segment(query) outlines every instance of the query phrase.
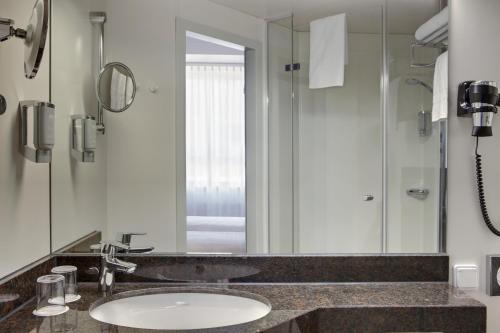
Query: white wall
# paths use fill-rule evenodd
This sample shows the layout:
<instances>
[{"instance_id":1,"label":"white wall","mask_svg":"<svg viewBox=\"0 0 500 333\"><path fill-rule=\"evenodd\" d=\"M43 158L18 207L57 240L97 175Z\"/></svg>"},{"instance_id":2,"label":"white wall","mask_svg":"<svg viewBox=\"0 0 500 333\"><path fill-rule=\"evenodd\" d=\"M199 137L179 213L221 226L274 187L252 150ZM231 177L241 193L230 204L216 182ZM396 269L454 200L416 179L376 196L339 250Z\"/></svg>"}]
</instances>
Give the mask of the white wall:
<instances>
[{"instance_id":1,"label":"white wall","mask_svg":"<svg viewBox=\"0 0 500 333\"><path fill-rule=\"evenodd\" d=\"M17 120L18 102L22 100L37 99L48 101L49 97L49 62L48 51L44 56L40 70L35 80L27 80L24 76L23 63L24 45L21 40L13 39L0 44L0 93L7 99L8 107L6 113L0 116L0 242L2 250L0 254L0 278L50 253L49 198L49 164L36 164L25 159L18 153L18 125ZM30 17L33 4L33 0L2 0L2 17L7 17L15 20L18 27L26 26Z\"/></svg>"},{"instance_id":2,"label":"white wall","mask_svg":"<svg viewBox=\"0 0 500 333\"><path fill-rule=\"evenodd\" d=\"M176 251L176 221L175 100L176 79L175 74L175 17L181 18L264 43L265 22L255 18L205 0L107 0L105 10L108 14L108 20L105 26L106 61L122 61L132 69L136 77L139 87L135 102L129 110L119 114L106 113L108 162L107 167L107 217L109 238L121 231L134 231L147 232L149 237L138 237L135 245L154 245L157 251ZM148 90L152 87L157 87L158 91L154 94Z\"/></svg>"},{"instance_id":3,"label":"white wall","mask_svg":"<svg viewBox=\"0 0 500 333\"><path fill-rule=\"evenodd\" d=\"M70 157L71 134L70 129L71 115L91 115L96 117L97 103L92 69L95 64L93 31L89 18L89 12L102 10L102 1L98 0L79 1L53 0L52 5L52 79L51 100L57 106L56 119L56 142L53 153L52 172L52 249L56 250L93 231L105 229L106 217L106 137L97 133L97 146L95 163L81 163Z\"/></svg>"},{"instance_id":4,"label":"white wall","mask_svg":"<svg viewBox=\"0 0 500 333\"><path fill-rule=\"evenodd\" d=\"M500 332L500 297L490 297L485 295L485 255L500 253L500 238L492 234L483 223L479 208L475 184L474 155L474 139L470 136L472 124L470 118L457 118L455 102L457 97L457 87L460 82L473 79L480 80L494 80L500 83L500 45L497 40L500 33L500 21L497 16L500 11L500 0L450 0L450 70L449 99L450 103L449 132L449 197L448 252L451 257L451 265L460 264L476 264L480 266L480 290L471 294L488 306L488 332ZM495 226L500 227L500 174L498 170L500 166L500 123L497 117L494 121L494 137L480 139L480 152L483 156L486 191L490 216L497 222Z\"/></svg>"},{"instance_id":5,"label":"white wall","mask_svg":"<svg viewBox=\"0 0 500 333\"><path fill-rule=\"evenodd\" d=\"M263 43L266 22L205 0L105 0L92 0L80 1L54 0L53 7L54 40L52 93L53 101L61 111L57 114L56 135L57 144L54 152L53 175L53 248L57 249L94 230L103 230L105 238L114 238L118 232L140 231L149 233L147 237L138 237L133 245L154 245L158 251L176 251L176 230L175 91L176 87L175 64L175 37L176 17L221 30ZM93 52L92 31L87 13L101 9L107 13L107 20L104 26L105 62L120 61L131 67L137 80L138 90L133 106L125 112L117 114L105 111L106 134L98 137L96 163L77 163L70 156L70 114L96 114L95 96L92 79ZM156 93L151 93L150 88L158 89Z\"/></svg>"}]
</instances>

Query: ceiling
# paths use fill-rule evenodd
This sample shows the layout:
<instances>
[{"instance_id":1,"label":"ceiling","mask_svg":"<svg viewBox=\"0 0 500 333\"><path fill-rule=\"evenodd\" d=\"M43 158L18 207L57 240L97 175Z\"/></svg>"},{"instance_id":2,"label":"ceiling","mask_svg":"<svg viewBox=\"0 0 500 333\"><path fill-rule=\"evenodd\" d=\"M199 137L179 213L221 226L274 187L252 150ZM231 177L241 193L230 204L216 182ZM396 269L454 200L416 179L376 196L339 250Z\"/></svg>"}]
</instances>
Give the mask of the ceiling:
<instances>
[{"instance_id":1,"label":"ceiling","mask_svg":"<svg viewBox=\"0 0 500 333\"><path fill-rule=\"evenodd\" d=\"M294 14L294 28L299 31L307 31L312 20L340 13L347 13L348 19L348 28L350 32L367 33L378 33L381 29L381 5L384 0L209 0L215 3L222 5L264 20L275 20ZM439 0L388 0L388 29L390 33L407 34L413 34L419 26L439 11Z\"/></svg>"},{"instance_id":2,"label":"ceiling","mask_svg":"<svg viewBox=\"0 0 500 333\"><path fill-rule=\"evenodd\" d=\"M186 39L186 54L204 54L225 55L243 55L244 52L239 50L215 43L187 36Z\"/></svg>"}]
</instances>

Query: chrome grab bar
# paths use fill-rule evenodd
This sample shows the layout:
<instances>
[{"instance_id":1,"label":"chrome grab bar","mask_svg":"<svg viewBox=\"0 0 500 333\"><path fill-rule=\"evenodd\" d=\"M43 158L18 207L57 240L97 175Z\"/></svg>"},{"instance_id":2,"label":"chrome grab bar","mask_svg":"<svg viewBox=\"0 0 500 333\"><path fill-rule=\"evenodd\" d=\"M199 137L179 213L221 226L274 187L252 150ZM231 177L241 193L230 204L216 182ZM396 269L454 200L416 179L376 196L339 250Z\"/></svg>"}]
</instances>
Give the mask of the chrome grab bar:
<instances>
[{"instance_id":1,"label":"chrome grab bar","mask_svg":"<svg viewBox=\"0 0 500 333\"><path fill-rule=\"evenodd\" d=\"M429 191L428 189L424 189L413 188L406 190L407 195L415 198L420 200L424 200L428 197L429 193Z\"/></svg>"}]
</instances>

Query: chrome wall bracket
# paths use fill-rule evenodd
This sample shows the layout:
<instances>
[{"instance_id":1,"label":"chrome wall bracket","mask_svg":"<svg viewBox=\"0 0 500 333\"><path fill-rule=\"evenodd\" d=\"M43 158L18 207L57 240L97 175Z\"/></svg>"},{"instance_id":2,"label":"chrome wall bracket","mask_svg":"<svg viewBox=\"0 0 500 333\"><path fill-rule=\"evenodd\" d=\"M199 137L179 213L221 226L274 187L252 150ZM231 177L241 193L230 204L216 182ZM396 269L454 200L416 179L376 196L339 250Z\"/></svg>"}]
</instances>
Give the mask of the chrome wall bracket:
<instances>
[{"instance_id":1,"label":"chrome wall bracket","mask_svg":"<svg viewBox=\"0 0 500 333\"><path fill-rule=\"evenodd\" d=\"M6 41L12 37L16 37L20 38L25 39L27 34L26 30L22 29L16 29L13 27L15 23L15 21L11 19L7 18L0 18L0 42Z\"/></svg>"},{"instance_id":2,"label":"chrome wall bracket","mask_svg":"<svg viewBox=\"0 0 500 333\"><path fill-rule=\"evenodd\" d=\"M51 163L52 151L55 141L55 106L49 102L31 101L21 101L19 105L20 139L19 145L20 153L29 160L36 163Z\"/></svg>"}]
</instances>

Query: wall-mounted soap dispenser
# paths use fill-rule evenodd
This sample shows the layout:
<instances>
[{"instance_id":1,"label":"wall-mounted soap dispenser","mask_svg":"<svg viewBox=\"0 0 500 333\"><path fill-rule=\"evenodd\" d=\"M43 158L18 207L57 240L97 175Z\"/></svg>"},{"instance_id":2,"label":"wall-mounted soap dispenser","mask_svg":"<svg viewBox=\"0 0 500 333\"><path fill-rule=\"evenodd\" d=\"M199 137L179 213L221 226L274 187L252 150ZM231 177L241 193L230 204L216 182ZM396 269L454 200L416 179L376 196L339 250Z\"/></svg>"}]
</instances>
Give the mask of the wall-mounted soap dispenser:
<instances>
[{"instance_id":1,"label":"wall-mounted soap dispenser","mask_svg":"<svg viewBox=\"0 0 500 333\"><path fill-rule=\"evenodd\" d=\"M97 129L96 126L96 121L94 117L81 115L75 115L71 117L71 156L76 160L80 162L95 162L96 138Z\"/></svg>"},{"instance_id":2,"label":"wall-mounted soap dispenser","mask_svg":"<svg viewBox=\"0 0 500 333\"><path fill-rule=\"evenodd\" d=\"M432 112L430 111L423 110L419 112L418 112L417 116L418 122L418 133L420 137L427 137L432 135Z\"/></svg>"},{"instance_id":3,"label":"wall-mounted soap dispenser","mask_svg":"<svg viewBox=\"0 0 500 333\"><path fill-rule=\"evenodd\" d=\"M20 131L20 140L19 145L20 153L28 159L36 163L50 163L55 139L54 136L55 129L54 125L55 119L55 106L51 103L36 101L21 101L19 105Z\"/></svg>"}]
</instances>

